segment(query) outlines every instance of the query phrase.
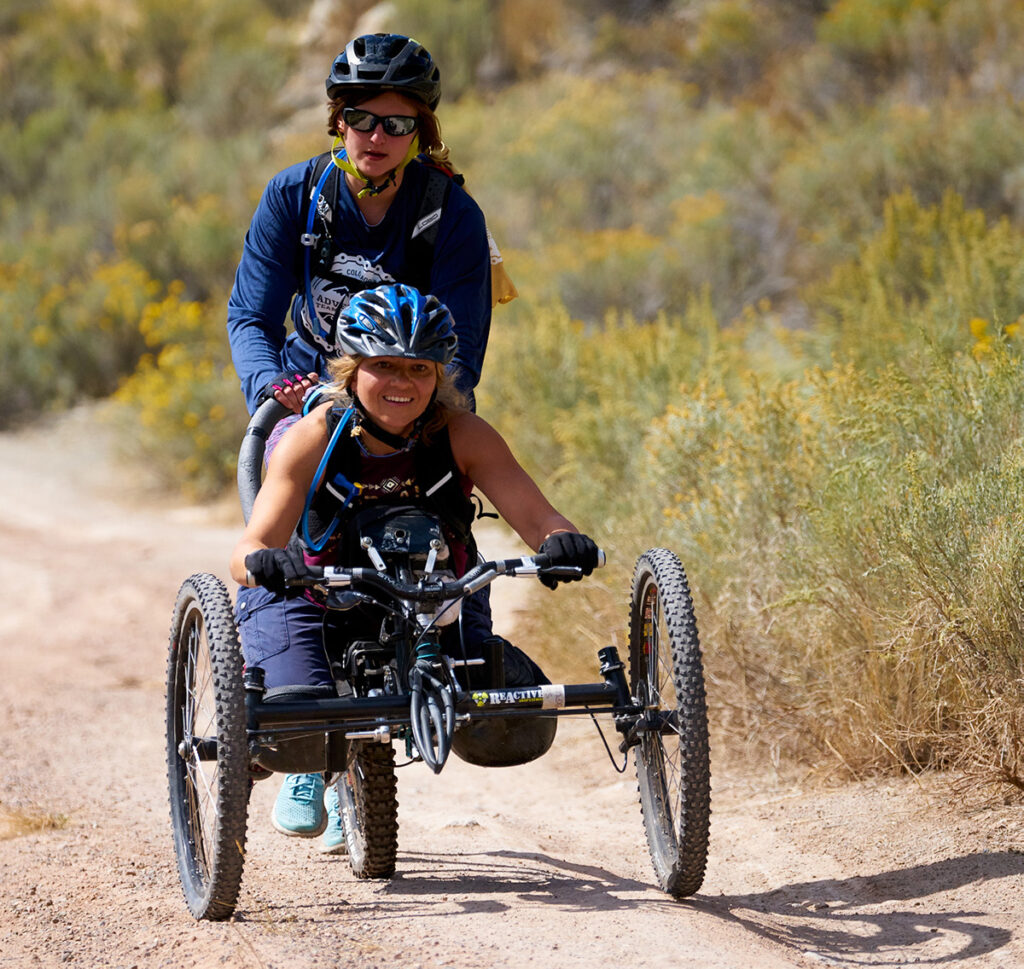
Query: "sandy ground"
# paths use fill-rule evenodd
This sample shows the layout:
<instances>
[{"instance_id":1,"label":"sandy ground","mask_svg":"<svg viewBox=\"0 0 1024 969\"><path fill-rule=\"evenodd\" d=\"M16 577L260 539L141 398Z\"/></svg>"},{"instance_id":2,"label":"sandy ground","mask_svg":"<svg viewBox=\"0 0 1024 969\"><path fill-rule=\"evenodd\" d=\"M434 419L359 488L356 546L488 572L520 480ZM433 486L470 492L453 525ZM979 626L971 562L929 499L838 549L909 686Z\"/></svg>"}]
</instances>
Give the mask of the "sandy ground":
<instances>
[{"instance_id":1,"label":"sandy ground","mask_svg":"<svg viewBox=\"0 0 1024 969\"><path fill-rule=\"evenodd\" d=\"M0 435L0 948L0 967L68 965L106 967L520 967L525 960L544 967L761 967L954 965L1005 968L1024 966L1023 816L1011 806L969 810L949 801L948 778L875 782L826 790L796 787L726 767L716 751L711 856L704 888L694 899L675 903L653 887L632 770L616 773L591 725L563 721L553 751L532 765L505 770L475 768L453 760L437 778L418 765L399 771L400 847L397 876L389 882L355 880L344 857L322 857L313 842L286 839L271 830L268 816L277 781L258 784L251 805L245 878L235 920L221 924L196 923L183 904L172 851L163 758L163 684L167 628L177 588L188 573L208 571L221 575L239 526L233 512L175 506L118 486L90 412L80 410L48 430ZM596 662L582 658L579 680L596 680ZM503 632L515 618L497 586L495 599L506 603Z\"/></svg>"}]
</instances>

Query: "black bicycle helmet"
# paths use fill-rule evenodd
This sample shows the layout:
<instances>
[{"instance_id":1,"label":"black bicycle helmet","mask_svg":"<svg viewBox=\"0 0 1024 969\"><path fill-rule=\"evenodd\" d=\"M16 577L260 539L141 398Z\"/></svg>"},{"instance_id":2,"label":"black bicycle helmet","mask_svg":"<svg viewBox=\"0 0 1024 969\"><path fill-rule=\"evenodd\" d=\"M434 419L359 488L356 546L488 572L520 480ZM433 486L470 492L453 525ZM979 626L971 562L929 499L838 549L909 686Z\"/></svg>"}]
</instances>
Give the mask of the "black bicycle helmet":
<instances>
[{"instance_id":1,"label":"black bicycle helmet","mask_svg":"<svg viewBox=\"0 0 1024 969\"><path fill-rule=\"evenodd\" d=\"M396 34L377 33L360 36L349 42L344 51L336 57L326 84L327 96L332 99L344 93L347 89L392 90L412 97L427 105L433 112L441 98L440 73L428 51L416 41L408 37Z\"/></svg>"},{"instance_id":2,"label":"black bicycle helmet","mask_svg":"<svg viewBox=\"0 0 1024 969\"><path fill-rule=\"evenodd\" d=\"M453 358L458 344L450 311L435 296L423 296L415 287L395 283L357 293L339 315L336 338L337 346L346 354L364 357L386 356L431 360L446 366Z\"/></svg>"}]
</instances>

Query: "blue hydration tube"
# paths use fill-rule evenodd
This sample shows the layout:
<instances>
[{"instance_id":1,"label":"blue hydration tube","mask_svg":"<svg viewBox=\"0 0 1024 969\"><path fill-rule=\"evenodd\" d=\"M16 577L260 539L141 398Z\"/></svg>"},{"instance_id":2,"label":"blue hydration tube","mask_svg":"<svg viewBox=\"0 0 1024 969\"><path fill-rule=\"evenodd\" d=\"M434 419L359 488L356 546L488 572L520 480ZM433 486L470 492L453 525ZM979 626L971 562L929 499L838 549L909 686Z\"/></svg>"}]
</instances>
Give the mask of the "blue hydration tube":
<instances>
[{"instance_id":1,"label":"blue hydration tube","mask_svg":"<svg viewBox=\"0 0 1024 969\"><path fill-rule=\"evenodd\" d=\"M313 478L306 497L300 522L302 540L310 551L319 552L324 548L337 527L341 514L359 492L360 486L349 481L339 472L332 482L328 482L325 487L342 500L341 506L318 541L314 541L309 532L309 514L314 496L325 472L332 452L343 430L352 418L355 409L349 407L339 421L333 432ZM343 494L339 489L345 489L348 494Z\"/></svg>"}]
</instances>

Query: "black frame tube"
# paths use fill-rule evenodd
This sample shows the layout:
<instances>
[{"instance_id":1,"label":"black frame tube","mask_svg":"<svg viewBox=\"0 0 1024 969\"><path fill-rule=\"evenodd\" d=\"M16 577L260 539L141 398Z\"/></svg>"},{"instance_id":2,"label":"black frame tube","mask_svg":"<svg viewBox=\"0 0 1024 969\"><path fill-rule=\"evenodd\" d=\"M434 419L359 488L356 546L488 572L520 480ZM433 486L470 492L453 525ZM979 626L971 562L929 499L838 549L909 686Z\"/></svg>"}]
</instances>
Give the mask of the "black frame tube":
<instances>
[{"instance_id":1,"label":"black frame tube","mask_svg":"<svg viewBox=\"0 0 1024 969\"><path fill-rule=\"evenodd\" d=\"M483 716L500 713L507 714L558 716L576 712L575 708L601 707L603 712L628 713L632 708L618 705L618 691L607 683L460 691L456 698L456 713ZM268 703L257 701L247 693L247 711L250 732L300 724L313 730L329 722L342 726L357 722L366 723L394 718L397 724L408 723L410 700L408 695L395 696L330 698ZM546 695L551 696L553 691L563 691L565 706L544 706Z\"/></svg>"}]
</instances>

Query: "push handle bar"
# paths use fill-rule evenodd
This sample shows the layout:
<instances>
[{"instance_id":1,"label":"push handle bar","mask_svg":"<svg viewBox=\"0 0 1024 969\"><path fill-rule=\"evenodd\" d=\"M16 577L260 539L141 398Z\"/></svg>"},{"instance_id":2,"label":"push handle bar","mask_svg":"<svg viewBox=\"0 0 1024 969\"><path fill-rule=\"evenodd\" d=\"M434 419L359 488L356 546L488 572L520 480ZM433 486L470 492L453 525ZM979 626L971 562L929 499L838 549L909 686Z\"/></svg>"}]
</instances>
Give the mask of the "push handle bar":
<instances>
[{"instance_id":1,"label":"push handle bar","mask_svg":"<svg viewBox=\"0 0 1024 969\"><path fill-rule=\"evenodd\" d=\"M278 422L293 411L273 398L263 402L251 417L241 444L237 464L237 486L244 519L248 523L256 496L261 486L265 451L268 436Z\"/></svg>"}]
</instances>

